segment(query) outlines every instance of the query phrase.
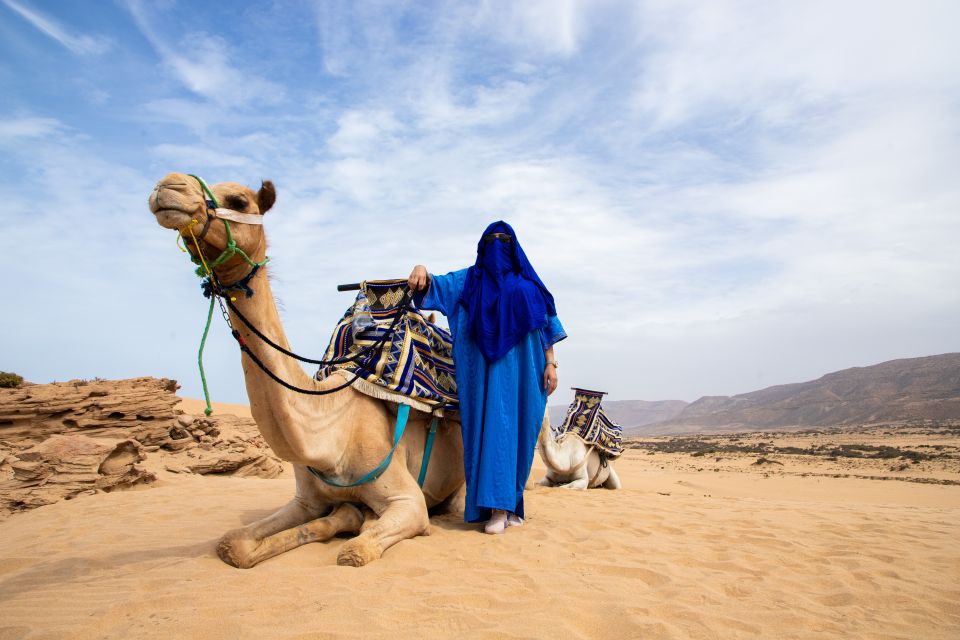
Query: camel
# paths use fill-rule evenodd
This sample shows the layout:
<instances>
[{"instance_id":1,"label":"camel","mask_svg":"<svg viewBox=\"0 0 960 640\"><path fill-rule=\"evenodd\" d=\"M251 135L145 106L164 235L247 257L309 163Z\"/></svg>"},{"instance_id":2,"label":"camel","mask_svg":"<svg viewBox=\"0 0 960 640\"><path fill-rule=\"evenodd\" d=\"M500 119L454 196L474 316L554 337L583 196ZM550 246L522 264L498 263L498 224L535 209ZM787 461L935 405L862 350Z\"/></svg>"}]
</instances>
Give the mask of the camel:
<instances>
[{"instance_id":1,"label":"camel","mask_svg":"<svg viewBox=\"0 0 960 640\"><path fill-rule=\"evenodd\" d=\"M588 445L574 434L565 434L558 440L553 437L550 426L549 417L545 415L538 439L538 445L542 459L547 468L546 475L536 484L549 487L558 486L563 488L582 490L601 486L608 489L619 489L621 485L618 475L610 462L601 458L601 453L594 447Z\"/></svg>"},{"instance_id":2,"label":"camel","mask_svg":"<svg viewBox=\"0 0 960 640\"><path fill-rule=\"evenodd\" d=\"M304 395L287 389L270 379L244 352L240 355L252 415L265 441L279 457L293 463L297 490L292 500L275 513L250 525L227 532L218 542L217 553L225 563L244 569L307 543L326 541L341 533L359 534L343 543L336 558L339 565L362 566L380 558L387 549L402 540L429 533L428 508L436 513L457 508L464 482L462 440L459 422L446 416L440 422L422 489L417 485L430 419L429 414L411 410L405 433L384 473L371 482L346 489L326 484L308 471L308 466L343 485L357 480L378 466L392 448L397 405L376 399L348 387L328 395ZM208 266L226 248L230 231L237 246L256 264L265 259L267 242L261 221L277 199L274 184L265 180L258 191L230 181L209 186L222 209L209 209L200 180L185 174L172 172L160 180L149 197L149 208L162 228L178 230L193 256L196 252L190 232L201 237L199 244ZM238 254L213 269L221 284L245 281L254 294L250 297L239 291L229 293L237 310L271 340L289 350L265 268L259 268L247 282L252 266ZM281 379L304 390L331 390L347 382L346 374L335 373L321 382L309 377L297 362L264 344L231 309L229 320L251 352ZM231 226L216 217L235 221Z\"/></svg>"}]
</instances>

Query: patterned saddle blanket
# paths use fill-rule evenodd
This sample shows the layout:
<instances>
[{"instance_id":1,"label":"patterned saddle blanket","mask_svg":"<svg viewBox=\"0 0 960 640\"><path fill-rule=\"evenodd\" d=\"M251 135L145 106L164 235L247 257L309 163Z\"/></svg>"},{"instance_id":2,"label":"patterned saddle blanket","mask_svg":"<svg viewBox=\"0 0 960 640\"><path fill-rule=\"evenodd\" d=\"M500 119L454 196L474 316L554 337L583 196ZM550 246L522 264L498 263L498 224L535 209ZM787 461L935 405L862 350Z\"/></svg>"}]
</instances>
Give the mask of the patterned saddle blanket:
<instances>
[{"instance_id":1,"label":"patterned saddle blanket","mask_svg":"<svg viewBox=\"0 0 960 640\"><path fill-rule=\"evenodd\" d=\"M346 373L348 378L359 377L352 386L357 390L377 398L408 405L415 409L439 416L446 412L459 410L451 336L447 330L431 322L417 309L408 308L403 311L393 331L380 347L354 361L320 367L315 377L321 381L336 371ZM324 360L343 359L375 345L389 330L405 298L407 280L365 281L354 302L334 329Z\"/></svg>"},{"instance_id":2,"label":"patterned saddle blanket","mask_svg":"<svg viewBox=\"0 0 960 640\"><path fill-rule=\"evenodd\" d=\"M622 427L608 418L605 414L601 405L601 399L605 392L594 391L582 389L575 389L575 398L569 407L563 424L556 430L555 437L559 441L571 436L580 438L585 444L594 446L609 458L619 457L623 453L622 438Z\"/></svg>"}]
</instances>

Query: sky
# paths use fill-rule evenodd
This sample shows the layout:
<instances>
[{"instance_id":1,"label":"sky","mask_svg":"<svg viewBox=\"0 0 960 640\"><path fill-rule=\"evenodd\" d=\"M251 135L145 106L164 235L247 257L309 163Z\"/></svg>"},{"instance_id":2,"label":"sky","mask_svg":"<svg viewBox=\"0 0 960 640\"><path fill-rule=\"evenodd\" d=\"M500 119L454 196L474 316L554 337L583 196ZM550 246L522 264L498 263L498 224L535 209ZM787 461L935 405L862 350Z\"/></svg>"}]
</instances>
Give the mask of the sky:
<instances>
[{"instance_id":1,"label":"sky","mask_svg":"<svg viewBox=\"0 0 960 640\"><path fill-rule=\"evenodd\" d=\"M417 263L438 274L471 265L481 230L498 218L510 222L533 265L552 292L569 338L556 346L561 387L550 404L567 403L573 386L608 391L610 400L683 400L740 393L894 359L960 351L960 38L960 4L951 1L651 2L553 0L452 2L95 0L0 0L0 213L4 300L0 321L0 367L34 381L145 376L175 377L188 397L202 395L195 359L207 308L190 264L175 246L175 232L158 227L146 204L153 184L169 171L198 173L211 182L274 180L279 200L266 217L272 284L293 350L318 358L353 295L335 291L338 283L406 276ZM221 321L216 323L204 359L214 401L246 402L238 349Z\"/></svg>"}]
</instances>

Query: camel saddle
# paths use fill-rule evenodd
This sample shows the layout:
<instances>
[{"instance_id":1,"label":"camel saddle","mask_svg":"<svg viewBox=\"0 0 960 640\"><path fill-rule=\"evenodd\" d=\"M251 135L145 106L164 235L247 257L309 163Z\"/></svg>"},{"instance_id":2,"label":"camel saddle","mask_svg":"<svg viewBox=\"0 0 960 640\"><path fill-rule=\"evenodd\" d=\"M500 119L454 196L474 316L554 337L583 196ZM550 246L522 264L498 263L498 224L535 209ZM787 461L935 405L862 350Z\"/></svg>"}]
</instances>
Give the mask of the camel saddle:
<instances>
[{"instance_id":1,"label":"camel saddle","mask_svg":"<svg viewBox=\"0 0 960 640\"><path fill-rule=\"evenodd\" d=\"M578 437L589 446L593 446L608 458L618 458L622 453L622 427L608 418L605 414L601 405L601 399L605 392L574 388L575 394L574 400L568 408L564 423L556 430L555 438L559 441L566 437Z\"/></svg>"},{"instance_id":2,"label":"camel saddle","mask_svg":"<svg viewBox=\"0 0 960 640\"><path fill-rule=\"evenodd\" d=\"M364 281L356 298L334 329L323 360L342 361L335 364L321 366L314 377L320 381L335 372L345 373L349 379L356 377L352 387L365 394L439 416L459 409L450 332L427 319L420 310L404 304L407 299L407 280ZM358 354L355 361L341 362Z\"/></svg>"}]
</instances>

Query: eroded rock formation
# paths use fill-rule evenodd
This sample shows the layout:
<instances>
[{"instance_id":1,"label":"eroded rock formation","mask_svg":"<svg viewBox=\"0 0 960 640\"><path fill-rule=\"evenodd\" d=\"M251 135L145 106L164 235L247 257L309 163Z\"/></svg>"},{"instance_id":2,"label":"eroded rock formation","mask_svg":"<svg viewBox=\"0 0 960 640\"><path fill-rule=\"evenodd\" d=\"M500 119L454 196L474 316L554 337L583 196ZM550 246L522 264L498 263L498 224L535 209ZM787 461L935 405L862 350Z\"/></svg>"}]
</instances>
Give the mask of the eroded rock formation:
<instances>
[{"instance_id":1,"label":"eroded rock formation","mask_svg":"<svg viewBox=\"0 0 960 640\"><path fill-rule=\"evenodd\" d=\"M155 481L162 472L277 477L282 471L282 466L263 441L252 419L228 415L196 417L182 413L177 407L180 399L174 394L179 385L174 380L145 377L119 381L85 380L46 384L26 384L16 389L0 389L0 517L85 493L116 490Z\"/></svg>"}]
</instances>

